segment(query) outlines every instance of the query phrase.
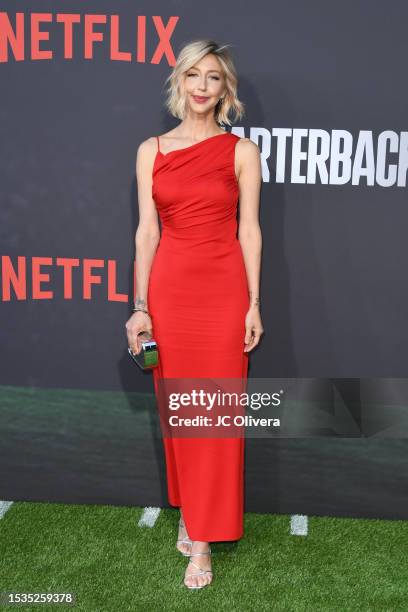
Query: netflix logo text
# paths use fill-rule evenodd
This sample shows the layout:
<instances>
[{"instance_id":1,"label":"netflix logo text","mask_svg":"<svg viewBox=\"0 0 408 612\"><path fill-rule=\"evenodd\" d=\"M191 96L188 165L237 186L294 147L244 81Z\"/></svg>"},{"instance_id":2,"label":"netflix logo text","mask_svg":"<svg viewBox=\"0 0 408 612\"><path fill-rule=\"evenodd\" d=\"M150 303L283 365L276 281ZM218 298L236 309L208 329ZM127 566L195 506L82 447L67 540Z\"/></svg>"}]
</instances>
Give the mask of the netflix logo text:
<instances>
[{"instance_id":1,"label":"netflix logo text","mask_svg":"<svg viewBox=\"0 0 408 612\"><path fill-rule=\"evenodd\" d=\"M1 258L0 280L1 284L1 302L32 300L52 300L57 296L56 287L62 287L62 298L68 300L78 297L84 300L88 300L104 298L108 301L117 302L129 302L128 294L119 292L117 286L117 264L116 260L92 259L83 259L63 257L34 257L19 256L12 258L4 254ZM80 287L80 295L74 296L74 285ZM135 278L135 267L132 277Z\"/></svg>"},{"instance_id":2,"label":"netflix logo text","mask_svg":"<svg viewBox=\"0 0 408 612\"><path fill-rule=\"evenodd\" d=\"M56 49L61 50L63 59L69 60L75 57L90 60L94 59L96 45L106 46L106 56L110 61L132 62L156 64L165 61L171 66L175 65L176 60L171 41L179 16L170 16L165 24L160 16L135 15L133 42L132 47L125 48L121 41L121 20L120 15L63 13L17 13L12 17L5 12L0 12L0 63L5 63L12 59L16 61L33 60L53 60ZM154 45L153 52L147 57L147 42Z\"/></svg>"}]
</instances>

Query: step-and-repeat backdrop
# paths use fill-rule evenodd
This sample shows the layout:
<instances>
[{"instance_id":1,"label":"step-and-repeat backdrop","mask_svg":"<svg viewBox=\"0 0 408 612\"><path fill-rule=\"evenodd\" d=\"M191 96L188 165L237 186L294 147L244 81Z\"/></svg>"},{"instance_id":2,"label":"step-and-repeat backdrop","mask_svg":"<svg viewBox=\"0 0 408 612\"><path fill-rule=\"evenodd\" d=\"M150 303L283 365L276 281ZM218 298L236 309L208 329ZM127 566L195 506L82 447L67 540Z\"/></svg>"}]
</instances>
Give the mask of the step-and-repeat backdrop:
<instances>
[{"instance_id":1,"label":"step-and-repeat backdrop","mask_svg":"<svg viewBox=\"0 0 408 612\"><path fill-rule=\"evenodd\" d=\"M31 2L4 0L0 13L0 255L1 368L0 373L0 499L167 506L163 455L151 374L140 371L127 355L126 327L134 284L134 237L138 221L135 157L139 144L148 137L168 131L179 122L164 111L164 83L182 46L196 37L230 44L239 74L239 96L246 106L246 116L229 130L258 144L262 158L261 224L263 236L261 297L264 337L250 358L249 379L275 380L276 389L296 385L298 400L319 399L319 408L303 417L303 426L282 437L249 437L246 449L246 510L408 519L406 470L402 469L408 449L404 419L407 402L408 288L406 283L408 131L406 109L407 5L400 0L393 4L313 2L257 3L256 9L240 0L199 4L181 1L125 3L35 0Z\"/></svg>"}]
</instances>

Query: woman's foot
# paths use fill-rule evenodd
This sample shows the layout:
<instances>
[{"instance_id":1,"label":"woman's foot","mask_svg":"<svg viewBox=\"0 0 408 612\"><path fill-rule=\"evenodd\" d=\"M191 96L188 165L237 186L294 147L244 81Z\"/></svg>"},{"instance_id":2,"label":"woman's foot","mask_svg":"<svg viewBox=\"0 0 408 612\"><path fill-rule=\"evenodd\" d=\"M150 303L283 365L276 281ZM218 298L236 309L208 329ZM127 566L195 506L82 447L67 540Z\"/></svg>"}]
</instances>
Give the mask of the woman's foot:
<instances>
[{"instance_id":1,"label":"woman's foot","mask_svg":"<svg viewBox=\"0 0 408 612\"><path fill-rule=\"evenodd\" d=\"M186 569L184 580L184 585L191 589L202 588L208 585L212 582L213 574L211 568L211 550L208 542L193 541L189 558L189 562Z\"/></svg>"},{"instance_id":2,"label":"woman's foot","mask_svg":"<svg viewBox=\"0 0 408 612\"><path fill-rule=\"evenodd\" d=\"M184 555L186 556L191 553L192 541L188 536L182 515L180 515L179 528L178 537L176 545L177 549Z\"/></svg>"}]
</instances>

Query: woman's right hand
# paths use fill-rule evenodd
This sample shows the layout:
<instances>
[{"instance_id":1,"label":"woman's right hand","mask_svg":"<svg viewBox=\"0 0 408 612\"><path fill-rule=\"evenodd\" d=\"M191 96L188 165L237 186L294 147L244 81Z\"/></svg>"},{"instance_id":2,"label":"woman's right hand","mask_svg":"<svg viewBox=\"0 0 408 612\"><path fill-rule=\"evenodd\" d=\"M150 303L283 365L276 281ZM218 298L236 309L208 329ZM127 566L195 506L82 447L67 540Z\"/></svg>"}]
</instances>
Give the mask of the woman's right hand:
<instances>
[{"instance_id":1,"label":"woman's right hand","mask_svg":"<svg viewBox=\"0 0 408 612\"><path fill-rule=\"evenodd\" d=\"M142 339L137 335L141 332L147 332L152 336L152 322L149 315L141 311L135 311L126 323L128 345L134 354L139 354L141 350L141 345Z\"/></svg>"}]
</instances>

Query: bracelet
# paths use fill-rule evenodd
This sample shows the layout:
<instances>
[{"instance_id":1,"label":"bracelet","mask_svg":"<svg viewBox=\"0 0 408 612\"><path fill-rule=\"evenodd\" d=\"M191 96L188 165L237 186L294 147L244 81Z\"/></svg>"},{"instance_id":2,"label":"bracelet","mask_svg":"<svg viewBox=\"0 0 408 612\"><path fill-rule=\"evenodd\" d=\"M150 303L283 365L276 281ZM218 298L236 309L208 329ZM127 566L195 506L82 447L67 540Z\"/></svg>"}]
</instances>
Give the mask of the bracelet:
<instances>
[{"instance_id":1,"label":"bracelet","mask_svg":"<svg viewBox=\"0 0 408 612\"><path fill-rule=\"evenodd\" d=\"M131 309L133 310L131 311L135 312L140 311L145 313L150 317L151 317L150 313L146 310L140 307L135 307Z\"/></svg>"}]
</instances>

